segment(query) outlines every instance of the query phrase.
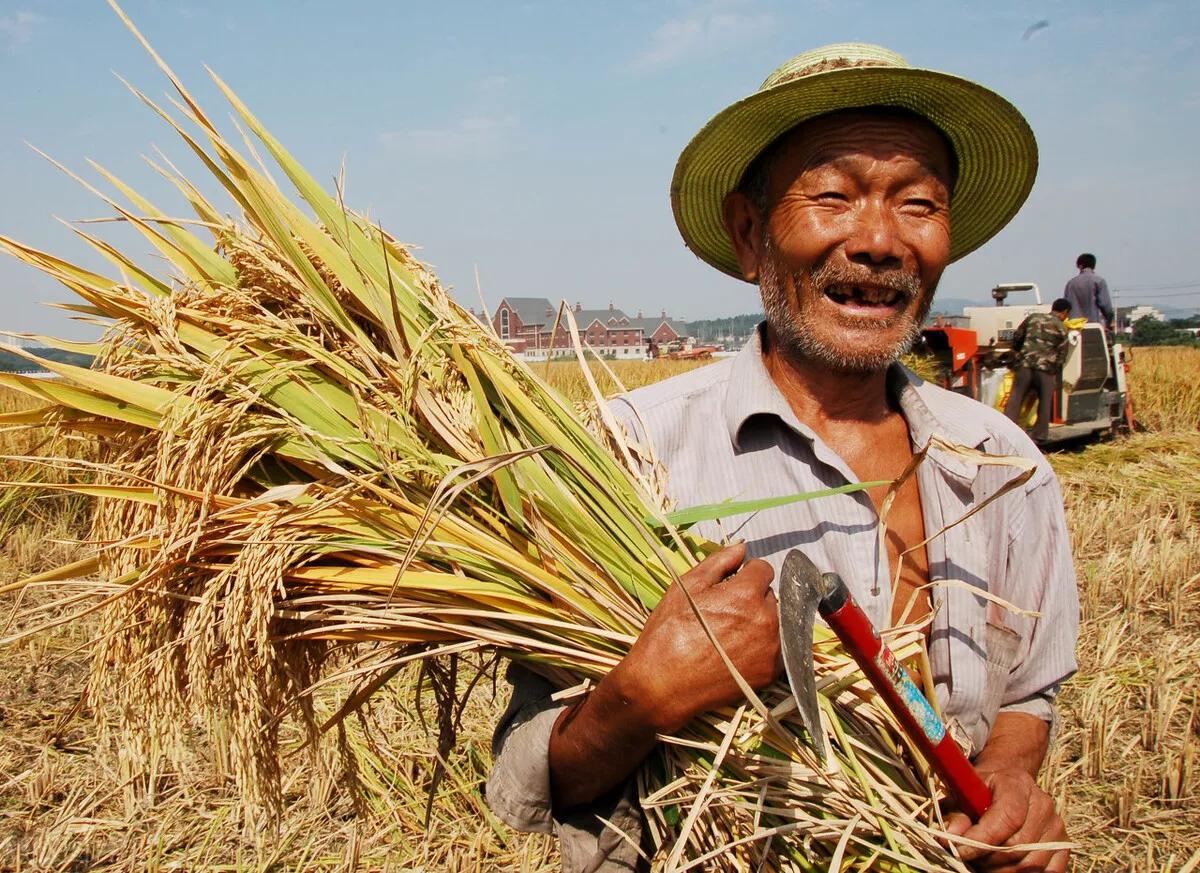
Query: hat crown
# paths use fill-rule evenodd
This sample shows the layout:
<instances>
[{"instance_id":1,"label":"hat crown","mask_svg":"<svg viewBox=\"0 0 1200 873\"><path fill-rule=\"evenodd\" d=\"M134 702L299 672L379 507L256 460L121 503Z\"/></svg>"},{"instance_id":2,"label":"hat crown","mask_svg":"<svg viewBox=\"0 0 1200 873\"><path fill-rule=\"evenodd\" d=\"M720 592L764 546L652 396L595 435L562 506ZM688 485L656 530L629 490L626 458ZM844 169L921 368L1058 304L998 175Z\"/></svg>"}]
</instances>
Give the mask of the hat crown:
<instances>
[{"instance_id":1,"label":"hat crown","mask_svg":"<svg viewBox=\"0 0 1200 873\"><path fill-rule=\"evenodd\" d=\"M782 135L808 120L837 112L872 107L896 107L926 119L945 135L959 167L951 202L953 225L950 242L951 262L978 248L1005 226L1027 198L1037 173L1037 144L1029 125L1012 104L995 92L959 76L912 66L904 57L881 46L863 43L838 43L799 54L771 72L758 91L732 103L711 119L690 141L679 157L671 185L672 210L684 241L698 257L733 277L745 279L726 226L723 203L730 192L736 189L750 163Z\"/></svg>"},{"instance_id":2,"label":"hat crown","mask_svg":"<svg viewBox=\"0 0 1200 873\"><path fill-rule=\"evenodd\" d=\"M804 52L787 61L771 73L760 86L759 91L763 91L802 77L834 70L861 67L881 67L910 68L909 64L904 57L882 46L865 43L835 43Z\"/></svg>"}]
</instances>

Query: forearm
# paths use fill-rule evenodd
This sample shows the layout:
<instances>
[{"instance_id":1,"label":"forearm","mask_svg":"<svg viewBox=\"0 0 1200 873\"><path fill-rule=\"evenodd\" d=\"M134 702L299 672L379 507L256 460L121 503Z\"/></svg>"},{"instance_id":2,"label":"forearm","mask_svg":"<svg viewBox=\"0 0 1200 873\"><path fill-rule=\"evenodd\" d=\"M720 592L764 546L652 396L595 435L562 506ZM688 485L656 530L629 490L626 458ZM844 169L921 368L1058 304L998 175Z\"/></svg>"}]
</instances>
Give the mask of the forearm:
<instances>
[{"instance_id":1,"label":"forearm","mask_svg":"<svg viewBox=\"0 0 1200 873\"><path fill-rule=\"evenodd\" d=\"M1020 712L1002 712L998 716L988 741L973 762L977 770L984 772L992 772L1005 769L1018 769L1028 773L1036 779L1048 747L1049 725L1040 718Z\"/></svg>"},{"instance_id":2,"label":"forearm","mask_svg":"<svg viewBox=\"0 0 1200 873\"><path fill-rule=\"evenodd\" d=\"M555 808L561 810L592 801L622 783L641 763L657 744L657 729L649 712L631 691L621 665L597 684L580 703L565 710L555 723L549 746L550 785Z\"/></svg>"},{"instance_id":3,"label":"forearm","mask_svg":"<svg viewBox=\"0 0 1200 873\"><path fill-rule=\"evenodd\" d=\"M557 812L597 799L623 782L654 748L659 734L675 733L698 714L742 699L742 693L709 640L709 631L732 656L734 669L755 689L767 685L780 672L777 607L770 585L774 573L764 561L743 562L746 548L740 543L709 556L668 589L625 658L578 703L560 714L551 731L548 754L550 794ZM706 615L707 630L695 618L696 609Z\"/></svg>"}]
</instances>

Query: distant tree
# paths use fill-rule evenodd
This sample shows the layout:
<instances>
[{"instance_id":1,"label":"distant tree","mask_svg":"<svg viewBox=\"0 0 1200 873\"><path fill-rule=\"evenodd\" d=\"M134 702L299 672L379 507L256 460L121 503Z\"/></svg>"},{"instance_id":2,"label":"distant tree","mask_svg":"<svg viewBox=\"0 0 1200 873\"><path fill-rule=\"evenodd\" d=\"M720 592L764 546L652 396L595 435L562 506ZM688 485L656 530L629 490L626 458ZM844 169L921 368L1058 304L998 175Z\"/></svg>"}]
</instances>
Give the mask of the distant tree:
<instances>
[{"instance_id":1,"label":"distant tree","mask_svg":"<svg viewBox=\"0 0 1200 873\"><path fill-rule=\"evenodd\" d=\"M724 318L688 321L689 332L698 342L705 343L719 341L727 337L745 338L752 334L754 327L763 319L764 315L760 312L746 314Z\"/></svg>"},{"instance_id":2,"label":"distant tree","mask_svg":"<svg viewBox=\"0 0 1200 873\"><path fill-rule=\"evenodd\" d=\"M1133 326L1132 345L1139 346L1181 345L1196 345L1195 339L1186 332L1168 322L1158 320L1150 316L1144 316L1136 321Z\"/></svg>"},{"instance_id":3,"label":"distant tree","mask_svg":"<svg viewBox=\"0 0 1200 873\"><path fill-rule=\"evenodd\" d=\"M49 348L30 348L28 352L44 359L84 367L90 367L94 361L90 356ZM29 360L11 352L0 350L0 371L5 372L27 373L40 371L44 368Z\"/></svg>"}]
</instances>

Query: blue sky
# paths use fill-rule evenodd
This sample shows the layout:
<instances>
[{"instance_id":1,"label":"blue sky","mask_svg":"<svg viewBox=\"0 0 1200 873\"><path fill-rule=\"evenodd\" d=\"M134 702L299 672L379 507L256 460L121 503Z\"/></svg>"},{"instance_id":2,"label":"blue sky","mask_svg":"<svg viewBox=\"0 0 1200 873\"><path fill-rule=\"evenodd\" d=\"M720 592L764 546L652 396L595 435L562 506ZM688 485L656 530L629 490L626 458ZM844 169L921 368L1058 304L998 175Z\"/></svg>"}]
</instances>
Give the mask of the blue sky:
<instances>
[{"instance_id":1,"label":"blue sky","mask_svg":"<svg viewBox=\"0 0 1200 873\"><path fill-rule=\"evenodd\" d=\"M708 268L684 249L673 224L666 191L678 153L702 123L730 102L755 89L771 68L804 49L841 40L876 41L904 54L912 63L962 74L1003 93L1025 113L1040 140L1041 168L1033 194L1020 215L994 241L946 271L939 295L984 300L995 282L1032 280L1055 294L1071 274L1076 254L1091 249L1121 300L1200 308L1200 268L1190 254L1200 243L1200 176L1200 3L1121 4L1097 2L778 2L747 0L632 2L331 3L128 0L125 9L213 114L226 114L201 65L213 66L318 178L331 179L345 160L348 202L415 244L465 303L475 303L475 267L490 306L505 295L542 296L706 318L754 310L756 290ZM158 97L167 85L102 0L0 0L0 233L92 263L68 230L53 220L98 217L105 208L28 149L26 140L80 171L92 157L173 211L185 211L139 158L159 145L171 158L185 159L183 145L124 89L113 70ZM8 258L0 258L0 327L77 336L88 332L42 304L71 296ZM1025 40L1026 28L1049 21Z\"/></svg>"}]
</instances>

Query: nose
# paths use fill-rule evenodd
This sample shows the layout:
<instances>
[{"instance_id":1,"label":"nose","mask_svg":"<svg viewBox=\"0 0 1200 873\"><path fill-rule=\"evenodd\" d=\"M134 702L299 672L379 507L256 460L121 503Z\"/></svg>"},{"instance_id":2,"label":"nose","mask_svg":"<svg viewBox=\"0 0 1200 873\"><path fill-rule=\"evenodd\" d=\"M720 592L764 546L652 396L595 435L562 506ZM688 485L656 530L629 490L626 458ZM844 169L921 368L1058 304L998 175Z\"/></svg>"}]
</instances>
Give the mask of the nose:
<instances>
[{"instance_id":1,"label":"nose","mask_svg":"<svg viewBox=\"0 0 1200 873\"><path fill-rule=\"evenodd\" d=\"M852 262L876 268L895 268L903 265L903 249L895 216L885 204L877 201L862 204L857 212L852 228L845 242L846 257Z\"/></svg>"}]
</instances>

